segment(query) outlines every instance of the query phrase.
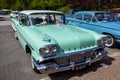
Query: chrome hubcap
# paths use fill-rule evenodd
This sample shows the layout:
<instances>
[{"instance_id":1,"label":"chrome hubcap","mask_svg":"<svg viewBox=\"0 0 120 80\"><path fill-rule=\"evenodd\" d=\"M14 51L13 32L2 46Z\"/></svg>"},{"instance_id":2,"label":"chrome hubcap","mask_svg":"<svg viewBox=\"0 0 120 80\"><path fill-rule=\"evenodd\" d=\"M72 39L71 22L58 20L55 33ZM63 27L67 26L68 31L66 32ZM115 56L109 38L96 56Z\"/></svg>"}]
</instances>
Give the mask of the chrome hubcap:
<instances>
[{"instance_id":1,"label":"chrome hubcap","mask_svg":"<svg viewBox=\"0 0 120 80\"><path fill-rule=\"evenodd\" d=\"M104 45L109 47L112 46L114 42L113 37L109 35L108 38L109 38L107 43Z\"/></svg>"},{"instance_id":2,"label":"chrome hubcap","mask_svg":"<svg viewBox=\"0 0 120 80\"><path fill-rule=\"evenodd\" d=\"M33 63L33 59L31 55L31 60L32 68L34 69L35 68Z\"/></svg>"}]
</instances>

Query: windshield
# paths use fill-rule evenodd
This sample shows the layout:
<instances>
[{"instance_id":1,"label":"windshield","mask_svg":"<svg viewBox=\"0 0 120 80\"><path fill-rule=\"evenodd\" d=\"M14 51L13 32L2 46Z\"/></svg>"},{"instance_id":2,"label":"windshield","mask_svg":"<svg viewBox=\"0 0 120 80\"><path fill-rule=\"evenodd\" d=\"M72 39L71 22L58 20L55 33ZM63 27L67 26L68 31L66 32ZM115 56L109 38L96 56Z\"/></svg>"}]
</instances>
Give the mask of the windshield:
<instances>
[{"instance_id":1,"label":"windshield","mask_svg":"<svg viewBox=\"0 0 120 80\"><path fill-rule=\"evenodd\" d=\"M100 12L102 13L95 13L95 18L96 16L97 21L102 22L114 22L118 20L116 19L114 14L105 12Z\"/></svg>"},{"instance_id":2,"label":"windshield","mask_svg":"<svg viewBox=\"0 0 120 80\"><path fill-rule=\"evenodd\" d=\"M34 14L36 13L32 14L31 13L30 17L32 24L32 25L36 25L49 24L55 24L59 23L60 24L64 24L65 22L65 18L63 14L57 13L38 13Z\"/></svg>"}]
</instances>

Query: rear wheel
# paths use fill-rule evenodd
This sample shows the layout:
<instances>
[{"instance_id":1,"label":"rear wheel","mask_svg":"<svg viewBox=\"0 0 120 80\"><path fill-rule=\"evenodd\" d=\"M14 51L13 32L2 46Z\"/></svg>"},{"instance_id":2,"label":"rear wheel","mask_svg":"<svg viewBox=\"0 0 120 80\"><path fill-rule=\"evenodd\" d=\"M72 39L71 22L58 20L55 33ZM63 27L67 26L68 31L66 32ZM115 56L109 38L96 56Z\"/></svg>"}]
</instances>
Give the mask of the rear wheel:
<instances>
[{"instance_id":1,"label":"rear wheel","mask_svg":"<svg viewBox=\"0 0 120 80\"><path fill-rule=\"evenodd\" d=\"M111 47L109 48L115 47L115 43L116 45L114 37L111 35L107 34L109 39L108 38L108 42L104 45L107 47Z\"/></svg>"}]
</instances>

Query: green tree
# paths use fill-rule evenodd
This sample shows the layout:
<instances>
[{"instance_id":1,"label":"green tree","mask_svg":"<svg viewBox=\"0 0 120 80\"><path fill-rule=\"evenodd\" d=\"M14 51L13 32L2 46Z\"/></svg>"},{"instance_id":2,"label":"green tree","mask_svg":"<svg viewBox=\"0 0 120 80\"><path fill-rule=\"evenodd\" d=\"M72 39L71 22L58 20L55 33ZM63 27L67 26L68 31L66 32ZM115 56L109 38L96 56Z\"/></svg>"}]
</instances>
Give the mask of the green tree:
<instances>
[{"instance_id":1,"label":"green tree","mask_svg":"<svg viewBox=\"0 0 120 80\"><path fill-rule=\"evenodd\" d=\"M17 0L13 6L13 9L16 10L22 10L24 6L22 2L22 0Z\"/></svg>"},{"instance_id":2,"label":"green tree","mask_svg":"<svg viewBox=\"0 0 120 80\"><path fill-rule=\"evenodd\" d=\"M0 9L8 8L7 7L7 2L6 4L7 0L0 0Z\"/></svg>"}]
</instances>

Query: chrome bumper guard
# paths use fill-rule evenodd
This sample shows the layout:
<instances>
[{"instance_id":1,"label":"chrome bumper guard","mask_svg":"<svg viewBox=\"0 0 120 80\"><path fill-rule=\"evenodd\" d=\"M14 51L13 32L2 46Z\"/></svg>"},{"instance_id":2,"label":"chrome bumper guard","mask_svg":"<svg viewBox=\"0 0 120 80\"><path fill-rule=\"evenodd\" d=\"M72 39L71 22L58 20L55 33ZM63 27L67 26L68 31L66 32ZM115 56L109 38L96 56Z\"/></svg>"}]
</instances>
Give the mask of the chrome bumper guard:
<instances>
[{"instance_id":1,"label":"chrome bumper guard","mask_svg":"<svg viewBox=\"0 0 120 80\"><path fill-rule=\"evenodd\" d=\"M116 41L119 45L120 43L120 39L116 39Z\"/></svg>"},{"instance_id":2,"label":"chrome bumper guard","mask_svg":"<svg viewBox=\"0 0 120 80\"><path fill-rule=\"evenodd\" d=\"M101 51L96 51L98 52L94 57L88 58L83 62L77 63L77 64L74 62L70 62L69 65L60 67L58 64L54 63L44 64L39 64L41 65L37 64L34 60L33 62L36 67L40 72L45 74L49 74L62 71L68 70L72 70L83 69L80 67L81 68L76 68L76 67L81 66L85 65L84 66L88 65L92 65L90 64L93 63L102 59L108 52L105 50L99 50ZM84 67L83 66L83 68L84 68Z\"/></svg>"}]
</instances>

